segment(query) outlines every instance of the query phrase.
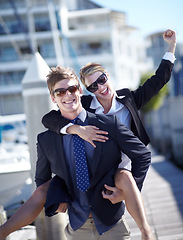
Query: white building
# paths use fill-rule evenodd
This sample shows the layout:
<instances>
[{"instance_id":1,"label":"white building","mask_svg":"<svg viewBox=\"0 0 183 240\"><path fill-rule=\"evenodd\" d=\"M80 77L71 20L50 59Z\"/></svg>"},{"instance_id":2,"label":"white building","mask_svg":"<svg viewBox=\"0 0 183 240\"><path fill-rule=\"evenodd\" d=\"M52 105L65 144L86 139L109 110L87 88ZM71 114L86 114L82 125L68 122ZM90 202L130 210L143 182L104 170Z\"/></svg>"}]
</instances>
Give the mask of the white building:
<instances>
[{"instance_id":1,"label":"white building","mask_svg":"<svg viewBox=\"0 0 183 240\"><path fill-rule=\"evenodd\" d=\"M4 0L0 0L0 115L23 113L23 102L21 94L22 90L21 83L22 79L31 59L33 54L38 51L50 67L58 64L71 67L78 73L80 67L88 62L100 62L109 72L115 89L126 87L133 89L137 87L141 75L147 68L147 59L145 53L145 45L138 36L135 28L127 24L126 19L126 14L122 12L113 11L109 9L103 8L89 0L15 0L8 1Z\"/></svg>"}]
</instances>

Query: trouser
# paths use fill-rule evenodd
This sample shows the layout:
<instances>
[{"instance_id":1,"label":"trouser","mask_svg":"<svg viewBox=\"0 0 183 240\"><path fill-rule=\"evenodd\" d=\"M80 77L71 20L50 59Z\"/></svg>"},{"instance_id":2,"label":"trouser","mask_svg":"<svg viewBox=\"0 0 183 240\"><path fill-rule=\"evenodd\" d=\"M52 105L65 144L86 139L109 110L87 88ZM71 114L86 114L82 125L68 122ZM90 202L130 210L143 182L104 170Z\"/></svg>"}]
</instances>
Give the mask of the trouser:
<instances>
[{"instance_id":1,"label":"trouser","mask_svg":"<svg viewBox=\"0 0 183 240\"><path fill-rule=\"evenodd\" d=\"M125 220L124 215L117 223L114 227L109 230L101 235L99 235L94 223L93 218L89 218L82 227L75 231L71 228L70 224L69 222L65 229L65 234L68 240L113 240L130 240L130 233L129 228Z\"/></svg>"}]
</instances>

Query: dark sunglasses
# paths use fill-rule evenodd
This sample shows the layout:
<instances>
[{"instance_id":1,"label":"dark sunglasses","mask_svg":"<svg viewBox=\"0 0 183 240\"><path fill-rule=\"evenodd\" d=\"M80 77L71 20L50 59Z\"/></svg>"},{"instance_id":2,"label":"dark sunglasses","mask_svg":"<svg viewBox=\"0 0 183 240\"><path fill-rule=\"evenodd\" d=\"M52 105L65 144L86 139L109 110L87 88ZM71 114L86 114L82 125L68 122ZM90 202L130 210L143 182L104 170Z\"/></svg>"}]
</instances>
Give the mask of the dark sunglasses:
<instances>
[{"instance_id":1,"label":"dark sunglasses","mask_svg":"<svg viewBox=\"0 0 183 240\"><path fill-rule=\"evenodd\" d=\"M53 93L54 94L59 97L64 96L68 90L71 94L77 92L75 91L79 90L79 87L81 86L77 85L72 85L74 86L70 86L67 88L59 88L54 90Z\"/></svg>"},{"instance_id":2,"label":"dark sunglasses","mask_svg":"<svg viewBox=\"0 0 183 240\"><path fill-rule=\"evenodd\" d=\"M93 93L97 91L98 89L98 84L102 85L106 83L108 79L105 73L104 73L98 77L97 80L87 87L86 88L87 90Z\"/></svg>"}]
</instances>

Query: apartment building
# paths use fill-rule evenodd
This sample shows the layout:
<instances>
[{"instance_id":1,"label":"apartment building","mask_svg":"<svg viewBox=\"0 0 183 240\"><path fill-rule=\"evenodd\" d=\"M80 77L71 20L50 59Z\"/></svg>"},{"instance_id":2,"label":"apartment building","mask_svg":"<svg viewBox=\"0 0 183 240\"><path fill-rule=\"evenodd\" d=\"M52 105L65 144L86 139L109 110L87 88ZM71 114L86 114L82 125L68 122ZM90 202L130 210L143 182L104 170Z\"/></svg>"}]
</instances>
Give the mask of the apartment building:
<instances>
[{"instance_id":1,"label":"apartment building","mask_svg":"<svg viewBox=\"0 0 183 240\"><path fill-rule=\"evenodd\" d=\"M104 8L89 0L8 0L0 0L0 115L4 115L24 113L21 82L34 53L38 51L50 67L58 65L73 67L78 74L80 67L88 62L99 62L108 70L115 89L124 87L128 87L132 89L137 87L140 76L147 69L148 63L145 53L144 42L135 35L137 29L127 24L126 13Z\"/></svg>"}]
</instances>

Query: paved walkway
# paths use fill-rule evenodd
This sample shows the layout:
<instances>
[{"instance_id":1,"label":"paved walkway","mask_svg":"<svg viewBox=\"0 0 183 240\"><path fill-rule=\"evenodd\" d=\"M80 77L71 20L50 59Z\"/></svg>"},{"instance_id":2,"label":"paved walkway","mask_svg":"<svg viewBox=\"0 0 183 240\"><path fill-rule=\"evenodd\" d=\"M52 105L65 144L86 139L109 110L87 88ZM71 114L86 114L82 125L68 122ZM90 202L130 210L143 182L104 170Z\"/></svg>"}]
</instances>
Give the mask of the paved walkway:
<instances>
[{"instance_id":1,"label":"paved walkway","mask_svg":"<svg viewBox=\"0 0 183 240\"><path fill-rule=\"evenodd\" d=\"M147 214L149 221L157 240L183 240L183 171L179 169L173 164L166 160L164 156L158 155L152 151L152 164L149 171L146 179L144 185L142 193ZM21 230L11 234L10 240L35 240L36 238L35 229L30 228L23 231ZM131 240L141 240L140 233L136 225L131 217L127 212L127 221L130 226L131 232Z\"/></svg>"},{"instance_id":2,"label":"paved walkway","mask_svg":"<svg viewBox=\"0 0 183 240\"><path fill-rule=\"evenodd\" d=\"M152 164L149 171L143 187L142 193L147 214L150 224L153 230L157 240L183 240L183 171L178 168L172 163L166 160L164 156L158 155L152 151ZM127 221L130 226L131 230L131 240L140 240L140 232L136 226L132 218L127 214Z\"/></svg>"}]
</instances>

